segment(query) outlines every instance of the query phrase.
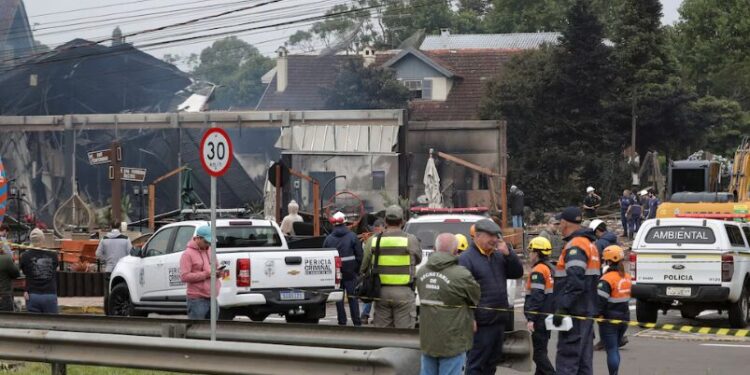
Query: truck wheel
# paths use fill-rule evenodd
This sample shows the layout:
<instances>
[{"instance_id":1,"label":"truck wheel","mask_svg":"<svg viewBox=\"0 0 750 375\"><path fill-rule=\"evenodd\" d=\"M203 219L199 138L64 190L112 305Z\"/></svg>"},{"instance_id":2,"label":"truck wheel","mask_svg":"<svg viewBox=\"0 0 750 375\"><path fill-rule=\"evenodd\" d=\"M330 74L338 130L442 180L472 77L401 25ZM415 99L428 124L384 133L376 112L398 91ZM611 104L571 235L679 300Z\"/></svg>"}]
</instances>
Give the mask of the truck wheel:
<instances>
[{"instance_id":1,"label":"truck wheel","mask_svg":"<svg viewBox=\"0 0 750 375\"><path fill-rule=\"evenodd\" d=\"M285 319L287 323L295 323L314 324L318 324L319 320L319 318L313 318L309 317L306 313L306 315L286 315Z\"/></svg>"},{"instance_id":2,"label":"truck wheel","mask_svg":"<svg viewBox=\"0 0 750 375\"><path fill-rule=\"evenodd\" d=\"M126 283L121 283L114 286L108 299L108 303L107 314L113 316L147 316L147 313L139 312L136 311L130 298L129 291Z\"/></svg>"},{"instance_id":3,"label":"truck wheel","mask_svg":"<svg viewBox=\"0 0 750 375\"><path fill-rule=\"evenodd\" d=\"M636 315L638 322L645 323L656 323L658 314L658 306L655 304L640 300L636 300Z\"/></svg>"},{"instance_id":4,"label":"truck wheel","mask_svg":"<svg viewBox=\"0 0 750 375\"><path fill-rule=\"evenodd\" d=\"M730 325L733 328L745 328L750 321L750 293L748 290L748 285L746 282L741 295L738 301L731 304L728 310Z\"/></svg>"},{"instance_id":5,"label":"truck wheel","mask_svg":"<svg viewBox=\"0 0 750 375\"><path fill-rule=\"evenodd\" d=\"M262 322L270 315L266 313L250 312L249 312L247 316L253 321L256 322Z\"/></svg>"},{"instance_id":6,"label":"truck wheel","mask_svg":"<svg viewBox=\"0 0 750 375\"><path fill-rule=\"evenodd\" d=\"M219 308L219 312L218 317L219 320L233 320L237 314L236 310L232 308Z\"/></svg>"}]
</instances>

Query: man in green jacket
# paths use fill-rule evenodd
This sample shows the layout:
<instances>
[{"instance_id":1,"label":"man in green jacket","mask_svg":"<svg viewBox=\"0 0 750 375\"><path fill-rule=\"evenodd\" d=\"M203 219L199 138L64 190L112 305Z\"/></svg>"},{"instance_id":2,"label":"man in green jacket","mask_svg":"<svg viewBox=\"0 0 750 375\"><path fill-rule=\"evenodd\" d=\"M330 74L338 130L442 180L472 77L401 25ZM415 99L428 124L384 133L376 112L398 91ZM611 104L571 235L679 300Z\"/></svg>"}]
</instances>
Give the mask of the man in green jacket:
<instances>
[{"instance_id":1,"label":"man in green jacket","mask_svg":"<svg viewBox=\"0 0 750 375\"><path fill-rule=\"evenodd\" d=\"M14 264L13 256L11 251L0 248L0 311L10 312L14 311L14 302L12 285L12 281L20 276L19 268Z\"/></svg>"},{"instance_id":2,"label":"man in green jacket","mask_svg":"<svg viewBox=\"0 0 750 375\"><path fill-rule=\"evenodd\" d=\"M458 257L451 255L458 245L454 234L444 233L436 236L435 251L428 260L427 264L418 271L416 278L416 284L420 298L420 346L423 353L421 361L421 375L441 375L446 374L457 375L462 374L467 352L472 346L475 329L474 312L469 308L478 304L480 297L480 287L468 270L458 264Z\"/></svg>"}]
</instances>

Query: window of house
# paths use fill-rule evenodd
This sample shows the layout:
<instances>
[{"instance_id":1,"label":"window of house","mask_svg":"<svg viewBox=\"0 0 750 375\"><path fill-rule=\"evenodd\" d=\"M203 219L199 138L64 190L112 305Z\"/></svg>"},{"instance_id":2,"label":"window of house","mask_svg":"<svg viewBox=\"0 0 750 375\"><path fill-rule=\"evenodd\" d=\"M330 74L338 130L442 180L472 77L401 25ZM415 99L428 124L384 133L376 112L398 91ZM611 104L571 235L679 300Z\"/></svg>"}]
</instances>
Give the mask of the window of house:
<instances>
[{"instance_id":1,"label":"window of house","mask_svg":"<svg viewBox=\"0 0 750 375\"><path fill-rule=\"evenodd\" d=\"M489 183L487 175L479 174L478 186L479 190L489 190Z\"/></svg>"},{"instance_id":2,"label":"window of house","mask_svg":"<svg viewBox=\"0 0 750 375\"><path fill-rule=\"evenodd\" d=\"M403 83L410 91L410 99L420 99L423 97L423 93L422 80L404 80Z\"/></svg>"},{"instance_id":3,"label":"window of house","mask_svg":"<svg viewBox=\"0 0 750 375\"><path fill-rule=\"evenodd\" d=\"M380 190L385 189L385 172L383 171L373 171L372 174L372 189L375 190Z\"/></svg>"}]
</instances>

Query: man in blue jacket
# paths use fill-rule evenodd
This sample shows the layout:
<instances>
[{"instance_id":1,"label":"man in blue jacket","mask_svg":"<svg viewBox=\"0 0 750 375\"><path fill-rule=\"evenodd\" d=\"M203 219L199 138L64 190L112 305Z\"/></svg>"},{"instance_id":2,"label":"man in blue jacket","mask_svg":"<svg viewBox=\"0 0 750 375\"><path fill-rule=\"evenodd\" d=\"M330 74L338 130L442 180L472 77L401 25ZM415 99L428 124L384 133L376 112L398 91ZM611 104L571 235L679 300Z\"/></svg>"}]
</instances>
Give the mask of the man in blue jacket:
<instances>
[{"instance_id":1,"label":"man in blue jacket","mask_svg":"<svg viewBox=\"0 0 750 375\"><path fill-rule=\"evenodd\" d=\"M326 238L322 247L329 248L337 248L342 264L341 268L342 278L341 284L347 296L352 321L355 326L361 326L361 321L358 300L354 298L354 294L357 278L363 255L363 251L360 243L357 237L345 224L346 218L342 212L337 212L331 217L330 221L334 226L334 230ZM336 303L339 325L347 325L347 317L343 300Z\"/></svg>"},{"instance_id":2,"label":"man in blue jacket","mask_svg":"<svg viewBox=\"0 0 750 375\"><path fill-rule=\"evenodd\" d=\"M514 252L509 249L507 244L503 241L500 227L491 220L485 219L476 222L475 227L476 232L472 246L459 257L459 265L466 267L481 287L481 295L478 307L475 311L475 317L477 328L473 341L473 346L468 355L466 369L466 375L490 375L495 374L496 368L501 359L505 327L509 308L506 284L507 279L517 279L522 277L524 272L522 264Z\"/></svg>"},{"instance_id":3,"label":"man in blue jacket","mask_svg":"<svg viewBox=\"0 0 750 375\"><path fill-rule=\"evenodd\" d=\"M595 244L599 253L600 259L605 248L612 245L618 245L618 240L616 234L607 230L607 227L605 222L599 219L595 219L590 223L589 228L593 230L596 237Z\"/></svg>"}]
</instances>

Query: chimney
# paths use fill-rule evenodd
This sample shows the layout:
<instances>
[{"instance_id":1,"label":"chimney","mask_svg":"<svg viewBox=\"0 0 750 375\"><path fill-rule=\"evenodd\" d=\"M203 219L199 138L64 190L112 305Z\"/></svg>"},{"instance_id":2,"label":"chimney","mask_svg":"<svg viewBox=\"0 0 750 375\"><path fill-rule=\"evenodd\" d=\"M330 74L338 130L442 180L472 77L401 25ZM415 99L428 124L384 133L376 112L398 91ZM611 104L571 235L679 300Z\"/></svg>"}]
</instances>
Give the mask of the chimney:
<instances>
[{"instance_id":1,"label":"chimney","mask_svg":"<svg viewBox=\"0 0 750 375\"><path fill-rule=\"evenodd\" d=\"M288 83L288 51L283 45L277 49L276 73L277 83L277 92L284 92L287 87Z\"/></svg>"},{"instance_id":2,"label":"chimney","mask_svg":"<svg viewBox=\"0 0 750 375\"><path fill-rule=\"evenodd\" d=\"M450 36L450 29L448 28L441 28L441 35L442 37L446 37Z\"/></svg>"},{"instance_id":3,"label":"chimney","mask_svg":"<svg viewBox=\"0 0 750 375\"><path fill-rule=\"evenodd\" d=\"M360 54L363 56L363 64L366 68L367 67L371 65L375 62L376 54L376 53L375 49L370 46L368 46L364 48Z\"/></svg>"}]
</instances>

